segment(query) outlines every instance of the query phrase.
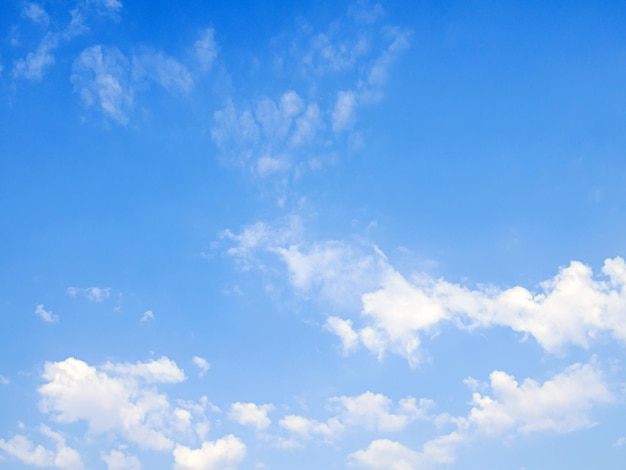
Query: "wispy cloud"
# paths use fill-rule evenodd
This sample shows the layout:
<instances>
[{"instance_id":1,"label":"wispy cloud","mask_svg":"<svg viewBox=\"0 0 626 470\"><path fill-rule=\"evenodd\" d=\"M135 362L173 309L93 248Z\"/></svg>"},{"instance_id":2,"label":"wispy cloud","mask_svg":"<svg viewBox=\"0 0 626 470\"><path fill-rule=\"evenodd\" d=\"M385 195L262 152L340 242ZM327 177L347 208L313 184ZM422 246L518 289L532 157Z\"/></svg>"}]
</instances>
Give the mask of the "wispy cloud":
<instances>
[{"instance_id":1,"label":"wispy cloud","mask_svg":"<svg viewBox=\"0 0 626 470\"><path fill-rule=\"evenodd\" d=\"M208 370L210 369L210 365L208 361L205 359L201 357L197 356L193 356L192 360L193 360L194 364L198 367L199 371L198 375L201 377L205 375Z\"/></svg>"},{"instance_id":2,"label":"wispy cloud","mask_svg":"<svg viewBox=\"0 0 626 470\"><path fill-rule=\"evenodd\" d=\"M85 49L74 62L71 80L83 103L88 107L98 107L103 113L119 123L124 124L128 121L128 113L133 101L134 92L130 84L129 67L129 62L125 55L116 48L109 48L98 45Z\"/></svg>"},{"instance_id":3,"label":"wispy cloud","mask_svg":"<svg viewBox=\"0 0 626 470\"><path fill-rule=\"evenodd\" d=\"M59 317L50 311L45 310L43 304L38 304L34 313L41 318L44 322L51 323L55 323L59 321Z\"/></svg>"},{"instance_id":4,"label":"wispy cloud","mask_svg":"<svg viewBox=\"0 0 626 470\"><path fill-rule=\"evenodd\" d=\"M262 178L286 179L297 178L304 172L331 164L337 160L337 152L347 134L349 142L356 141L351 131L357 120L357 111L360 106L379 101L391 64L400 52L408 46L410 33L395 27L376 24L382 16L382 9L378 5L371 7L356 3L346 16L330 25L327 30L320 32L303 23L288 45L289 54L282 52L275 60L275 67L269 69L278 79L284 75L297 76L297 80L290 79L291 87L272 95L262 94L254 95L254 86L245 88L253 92L242 96L232 96L224 108L215 113L211 134L223 157L253 175Z\"/></svg>"},{"instance_id":5,"label":"wispy cloud","mask_svg":"<svg viewBox=\"0 0 626 470\"><path fill-rule=\"evenodd\" d=\"M56 48L58 44L58 38L56 34L51 33L47 33L40 43L35 52L28 53L26 57L17 61L14 66L12 75L16 78L22 78L28 80L41 80L47 68L54 64L55 60L52 53Z\"/></svg>"},{"instance_id":6,"label":"wispy cloud","mask_svg":"<svg viewBox=\"0 0 626 470\"><path fill-rule=\"evenodd\" d=\"M75 297L80 295L86 298L87 300L95 302L101 302L109 298L111 290L110 288L92 287L83 288L71 287L67 287L66 293L72 297Z\"/></svg>"},{"instance_id":7,"label":"wispy cloud","mask_svg":"<svg viewBox=\"0 0 626 470\"><path fill-rule=\"evenodd\" d=\"M152 310L148 310L144 312L140 320L140 321L144 323L152 321L154 321L155 317L153 312Z\"/></svg>"}]
</instances>

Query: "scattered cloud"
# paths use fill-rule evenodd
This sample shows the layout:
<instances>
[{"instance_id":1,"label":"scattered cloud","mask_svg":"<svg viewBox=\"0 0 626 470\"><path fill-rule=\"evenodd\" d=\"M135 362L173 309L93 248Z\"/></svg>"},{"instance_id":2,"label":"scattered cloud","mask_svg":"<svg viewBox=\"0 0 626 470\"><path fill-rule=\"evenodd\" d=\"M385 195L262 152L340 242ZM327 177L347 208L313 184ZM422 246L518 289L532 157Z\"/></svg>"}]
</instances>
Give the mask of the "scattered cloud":
<instances>
[{"instance_id":1,"label":"scattered cloud","mask_svg":"<svg viewBox=\"0 0 626 470\"><path fill-rule=\"evenodd\" d=\"M79 295L84 296L87 300L97 302L101 302L109 298L111 289L110 288L90 287L86 288L68 287L66 293L72 297L75 297Z\"/></svg>"},{"instance_id":2,"label":"scattered cloud","mask_svg":"<svg viewBox=\"0 0 626 470\"><path fill-rule=\"evenodd\" d=\"M193 356L193 360L194 364L198 367L199 371L199 376L201 377L206 374L206 372L210 369L210 365L208 361L205 359L201 357L197 356Z\"/></svg>"},{"instance_id":3,"label":"scattered cloud","mask_svg":"<svg viewBox=\"0 0 626 470\"><path fill-rule=\"evenodd\" d=\"M244 426L250 426L254 427L259 431L265 430L270 426L271 421L267 414L275 409L274 405L270 404L258 405L254 403L244 403L238 402L232 404L229 415L230 419Z\"/></svg>"},{"instance_id":4,"label":"scattered cloud","mask_svg":"<svg viewBox=\"0 0 626 470\"><path fill-rule=\"evenodd\" d=\"M111 450L108 454L102 455L102 459L107 465L107 470L141 470L142 466L139 460L136 456L127 455L120 450Z\"/></svg>"},{"instance_id":5,"label":"scattered cloud","mask_svg":"<svg viewBox=\"0 0 626 470\"><path fill-rule=\"evenodd\" d=\"M41 318L44 322L49 323L55 323L59 321L59 317L50 311L45 310L43 304L38 304L34 313Z\"/></svg>"},{"instance_id":6,"label":"scattered cloud","mask_svg":"<svg viewBox=\"0 0 626 470\"><path fill-rule=\"evenodd\" d=\"M240 439L232 435L228 435L215 441L205 441L199 449L192 449L188 447L180 445L176 446L173 452L175 461L174 470L236 470L237 466L246 458L246 446Z\"/></svg>"},{"instance_id":7,"label":"scattered cloud","mask_svg":"<svg viewBox=\"0 0 626 470\"><path fill-rule=\"evenodd\" d=\"M329 399L329 407L337 411L336 415L323 422L296 415L288 415L279 421L279 425L301 439L308 440L317 437L330 441L339 438L346 430L351 429L373 432L394 432L402 430L412 422L421 419L430 419L428 412L434 404L431 400L425 399L417 400L413 397L407 397L399 401L397 405L393 404L392 400L381 394L375 394L368 391L358 396L342 396Z\"/></svg>"},{"instance_id":8,"label":"scattered cloud","mask_svg":"<svg viewBox=\"0 0 626 470\"><path fill-rule=\"evenodd\" d=\"M35 3L27 3L22 10L22 16L27 18L36 23L40 24L45 27L47 27L50 21L50 19L44 8L40 5Z\"/></svg>"},{"instance_id":9,"label":"scattered cloud","mask_svg":"<svg viewBox=\"0 0 626 470\"><path fill-rule=\"evenodd\" d=\"M132 57L132 77L134 81L139 82L149 80L158 84L170 92L189 92L193 86L193 80L190 73L187 68L175 59L167 56L161 52L153 51L145 51Z\"/></svg>"},{"instance_id":10,"label":"scattered cloud","mask_svg":"<svg viewBox=\"0 0 626 470\"><path fill-rule=\"evenodd\" d=\"M26 57L17 61L14 66L12 75L16 78L22 78L27 80L38 81L42 79L45 71L48 67L54 64L55 60L52 53L56 48L58 44L58 37L52 33L47 33L42 40L35 51L28 53Z\"/></svg>"},{"instance_id":11,"label":"scattered cloud","mask_svg":"<svg viewBox=\"0 0 626 470\"><path fill-rule=\"evenodd\" d=\"M9 385L11 383L10 379L2 375L0 375L0 384L5 385Z\"/></svg>"},{"instance_id":12,"label":"scattered cloud","mask_svg":"<svg viewBox=\"0 0 626 470\"><path fill-rule=\"evenodd\" d=\"M184 380L184 373L168 358L163 357L159 360L133 364L123 363L108 363L99 368L72 357L60 362L49 362L45 364L42 378L46 381L38 390L41 397L40 407L43 412L49 414L54 421L67 424L83 421L87 423L90 434L116 433L121 437L144 448L158 450L168 450L174 448L173 438L192 423L180 419L164 394L158 392L154 385L161 383L177 383Z\"/></svg>"},{"instance_id":13,"label":"scattered cloud","mask_svg":"<svg viewBox=\"0 0 626 470\"><path fill-rule=\"evenodd\" d=\"M140 320L141 322L145 323L150 321L154 321L154 314L152 310L148 310L144 312Z\"/></svg>"},{"instance_id":14,"label":"scattered cloud","mask_svg":"<svg viewBox=\"0 0 626 470\"><path fill-rule=\"evenodd\" d=\"M0 450L26 464L41 467L52 467L64 470L83 470L83 466L81 458L76 450L66 445L65 438L60 434L51 430L48 426L41 425L39 431L43 435L56 443L56 451L46 448L40 444L36 445L24 435L18 434L7 441L0 439Z\"/></svg>"}]
</instances>

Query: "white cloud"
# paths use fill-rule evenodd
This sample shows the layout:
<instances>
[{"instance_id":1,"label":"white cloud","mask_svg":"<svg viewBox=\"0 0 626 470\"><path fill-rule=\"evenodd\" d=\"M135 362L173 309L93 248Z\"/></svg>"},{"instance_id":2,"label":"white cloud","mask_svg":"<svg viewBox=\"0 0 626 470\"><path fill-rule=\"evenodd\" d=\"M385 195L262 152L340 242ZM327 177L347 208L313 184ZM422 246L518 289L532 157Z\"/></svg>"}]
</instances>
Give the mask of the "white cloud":
<instances>
[{"instance_id":1,"label":"white cloud","mask_svg":"<svg viewBox=\"0 0 626 470\"><path fill-rule=\"evenodd\" d=\"M124 125L128 119L127 115L133 103L133 90L130 84L128 59L116 48L109 48L98 45L84 49L74 63L71 79L75 89L79 93L84 104L88 107L98 106L107 116Z\"/></svg>"},{"instance_id":2,"label":"white cloud","mask_svg":"<svg viewBox=\"0 0 626 470\"><path fill-rule=\"evenodd\" d=\"M65 470L83 470L83 466L81 458L76 450L66 445L65 438L60 434L51 430L48 426L40 425L40 433L55 442L56 446L55 451L46 448L41 445L36 445L26 437L19 434L7 441L0 439L0 449L15 458L26 464L41 467L53 467Z\"/></svg>"},{"instance_id":3,"label":"white cloud","mask_svg":"<svg viewBox=\"0 0 626 470\"><path fill-rule=\"evenodd\" d=\"M41 318L44 322L51 323L55 323L59 321L59 317L50 311L45 310L43 304L38 304L34 313Z\"/></svg>"},{"instance_id":4,"label":"white cloud","mask_svg":"<svg viewBox=\"0 0 626 470\"><path fill-rule=\"evenodd\" d=\"M172 409L166 396L155 389L153 384L162 383L176 383L184 379L184 374L173 362L166 358L137 364L116 364L108 363L99 369L77 359L69 358L63 361L46 363L42 377L46 382L38 390L41 397L40 407L43 412L50 413L55 421L62 423L74 423L78 421L86 421L89 427L89 432L94 435L112 432L118 433L124 438L145 448L160 450L167 450L173 447L172 437L180 430L181 422Z\"/></svg>"},{"instance_id":5,"label":"white cloud","mask_svg":"<svg viewBox=\"0 0 626 470\"><path fill-rule=\"evenodd\" d=\"M433 405L432 401L425 399L417 400L412 397L406 397L394 405L391 399L381 394L376 394L369 391L357 396L340 396L329 399L329 407L338 413L323 422L296 415L288 415L279 421L280 426L294 434L299 438L306 440L318 437L329 442L338 438L348 429L375 432L390 432L399 431L407 427L411 422L421 419L431 419L427 412Z\"/></svg>"},{"instance_id":6,"label":"white cloud","mask_svg":"<svg viewBox=\"0 0 626 470\"><path fill-rule=\"evenodd\" d=\"M565 433L592 426L594 422L588 417L593 405L612 402L613 398L598 366L593 362L589 364L574 364L541 385L531 379L525 379L520 385L513 376L501 371L495 371L490 374L490 387L494 398L474 392L472 400L472 408L467 418L459 422L461 426L474 426L478 432L486 435L521 434L550 431L556 433Z\"/></svg>"},{"instance_id":7,"label":"white cloud","mask_svg":"<svg viewBox=\"0 0 626 470\"><path fill-rule=\"evenodd\" d=\"M343 427L339 421L335 418L330 419L324 423L301 416L295 415L288 415L279 421L279 425L302 439L310 439L316 436L320 436L327 439L332 439L337 437L343 431Z\"/></svg>"},{"instance_id":8,"label":"white cloud","mask_svg":"<svg viewBox=\"0 0 626 470\"><path fill-rule=\"evenodd\" d=\"M385 261L382 253L374 247L337 241L310 243L305 240L302 222L299 217L289 217L272 224L259 222L244 228L240 234L226 232L225 236L235 242L235 246L228 249L228 254L235 256L245 269L257 268L263 270L265 265L264 256L277 256L286 265L290 282L299 294L306 296L316 293L336 307L344 309L352 307L359 303L361 293L380 285L381 276L380 263Z\"/></svg>"},{"instance_id":9,"label":"white cloud","mask_svg":"<svg viewBox=\"0 0 626 470\"><path fill-rule=\"evenodd\" d=\"M471 442L481 442L488 438L508 438L535 433L569 433L592 426L594 421L589 417L595 406L611 402L613 397L597 363L593 361L588 364L573 364L560 373L540 384L531 379L526 379L520 384L510 375L501 371L491 372L489 388L493 397L474 392L471 403L472 407L466 416L448 419L456 426L456 430L427 441L419 453L396 442L385 439L375 440L366 448L350 455L351 463L374 469L424 469L455 463L458 445Z\"/></svg>"},{"instance_id":10,"label":"white cloud","mask_svg":"<svg viewBox=\"0 0 626 470\"><path fill-rule=\"evenodd\" d=\"M102 370L109 372L113 372L119 375L143 379L148 383L178 383L185 380L185 376L184 371L177 366L175 362L164 356L157 360L152 360L145 362L138 362L134 364L126 363L114 363L108 362L102 366Z\"/></svg>"},{"instance_id":11,"label":"white cloud","mask_svg":"<svg viewBox=\"0 0 626 470\"><path fill-rule=\"evenodd\" d=\"M132 73L134 81L152 80L170 92L189 92L193 86L193 80L187 68L179 62L173 58L165 55L161 52L151 51L146 51L141 54L133 56L132 63Z\"/></svg>"},{"instance_id":12,"label":"white cloud","mask_svg":"<svg viewBox=\"0 0 626 470\"><path fill-rule=\"evenodd\" d=\"M101 302L109 298L111 289L110 288L90 287L86 288L68 287L67 294L73 297L80 295L84 296L88 300L96 302Z\"/></svg>"},{"instance_id":13,"label":"white cloud","mask_svg":"<svg viewBox=\"0 0 626 470\"><path fill-rule=\"evenodd\" d=\"M198 61L202 69L206 71L210 69L218 53L218 48L214 38L214 31L212 28L208 28L203 31L200 38L194 44L194 50Z\"/></svg>"},{"instance_id":14,"label":"white cloud","mask_svg":"<svg viewBox=\"0 0 626 470\"><path fill-rule=\"evenodd\" d=\"M383 257L377 264L380 269L381 288L362 294L362 317L364 326L357 327L343 319L333 317L326 327L339 336L346 352L356 350L355 335L364 346L382 358L387 351L406 357L412 368L422 360L421 335L435 333L442 323L451 323L462 329L472 330L478 328L507 327L517 332L534 337L541 347L548 352L559 354L569 345L588 348L592 342L609 335L622 342L626 342L626 319L620 314L626 307L626 268L623 260L619 257L605 260L600 279L594 279L591 268L574 260L553 278L541 283L539 292L532 292L521 286L503 289L492 286L482 286L475 289L422 275L408 279L393 269Z\"/></svg>"},{"instance_id":15,"label":"white cloud","mask_svg":"<svg viewBox=\"0 0 626 470\"><path fill-rule=\"evenodd\" d=\"M0 375L0 384L5 385L7 385L11 383L10 379L2 375Z\"/></svg>"},{"instance_id":16,"label":"white cloud","mask_svg":"<svg viewBox=\"0 0 626 470\"><path fill-rule=\"evenodd\" d=\"M22 11L22 15L27 18L36 23L46 26L48 25L50 20L48 15L45 10L41 5L34 3L27 3L24 7Z\"/></svg>"},{"instance_id":17,"label":"white cloud","mask_svg":"<svg viewBox=\"0 0 626 470\"><path fill-rule=\"evenodd\" d=\"M47 33L40 43L35 52L28 53L26 57L17 61L14 66L13 73L15 78L23 78L29 80L42 80L45 69L54 64L55 60L52 51L58 46L58 39L56 35L52 33Z\"/></svg>"},{"instance_id":18,"label":"white cloud","mask_svg":"<svg viewBox=\"0 0 626 470\"><path fill-rule=\"evenodd\" d=\"M210 368L210 366L209 362L205 359L201 357L197 356L193 356L193 360L194 364L198 367L199 371L199 376L203 376Z\"/></svg>"},{"instance_id":19,"label":"white cloud","mask_svg":"<svg viewBox=\"0 0 626 470\"><path fill-rule=\"evenodd\" d=\"M154 314L152 310L148 310L144 312L140 320L140 321L144 323L146 322L153 321L155 317L154 318Z\"/></svg>"},{"instance_id":20,"label":"white cloud","mask_svg":"<svg viewBox=\"0 0 626 470\"><path fill-rule=\"evenodd\" d=\"M346 320L336 317L328 317L326 324L327 329L338 336L341 340L344 354L347 354L355 350L359 344L359 336L353 329L351 320Z\"/></svg>"},{"instance_id":21,"label":"white cloud","mask_svg":"<svg viewBox=\"0 0 626 470\"><path fill-rule=\"evenodd\" d=\"M108 454L102 455L102 459L107 465L107 470L141 470L142 466L139 460L136 456L126 455L122 451L118 450L111 450Z\"/></svg>"},{"instance_id":22,"label":"white cloud","mask_svg":"<svg viewBox=\"0 0 626 470\"><path fill-rule=\"evenodd\" d=\"M373 469L390 470L412 470L417 468L416 466L420 458L419 454L397 442L392 441L388 439L379 439L371 442L367 449L357 451L350 456L353 462L361 466Z\"/></svg>"},{"instance_id":23,"label":"white cloud","mask_svg":"<svg viewBox=\"0 0 626 470\"><path fill-rule=\"evenodd\" d=\"M386 396L368 391L358 396L353 397L347 396L336 397L330 400L330 403L335 404L341 408L341 412L338 418L344 427L354 427L374 431L389 432L402 430L411 422L417 419L427 419L427 410L434 405L430 400L422 399L418 402L414 397L408 397L400 400L394 413L392 412L393 402Z\"/></svg>"},{"instance_id":24,"label":"white cloud","mask_svg":"<svg viewBox=\"0 0 626 470\"><path fill-rule=\"evenodd\" d=\"M236 470L238 464L242 462L246 456L246 446L240 439L232 435L228 435L215 441L204 442L200 449L193 449L181 445L177 445L173 452L175 461L174 470Z\"/></svg>"},{"instance_id":25,"label":"white cloud","mask_svg":"<svg viewBox=\"0 0 626 470\"><path fill-rule=\"evenodd\" d=\"M246 403L236 402L231 405L231 409L229 415L230 419L244 426L251 426L260 431L266 429L270 426L271 422L270 418L267 416L269 412L275 409L274 405L270 404L258 405L254 403Z\"/></svg>"}]
</instances>

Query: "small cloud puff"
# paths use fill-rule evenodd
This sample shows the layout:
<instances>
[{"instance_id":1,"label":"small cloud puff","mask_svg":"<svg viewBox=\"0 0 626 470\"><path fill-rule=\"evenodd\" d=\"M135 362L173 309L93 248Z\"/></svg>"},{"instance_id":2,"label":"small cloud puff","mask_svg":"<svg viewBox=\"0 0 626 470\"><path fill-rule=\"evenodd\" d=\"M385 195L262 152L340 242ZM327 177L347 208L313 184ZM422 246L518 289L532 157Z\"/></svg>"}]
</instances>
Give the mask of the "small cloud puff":
<instances>
[{"instance_id":1,"label":"small cloud puff","mask_svg":"<svg viewBox=\"0 0 626 470\"><path fill-rule=\"evenodd\" d=\"M55 323L59 321L59 317L50 311L45 310L43 304L38 304L34 313L41 318L44 322L49 323Z\"/></svg>"}]
</instances>

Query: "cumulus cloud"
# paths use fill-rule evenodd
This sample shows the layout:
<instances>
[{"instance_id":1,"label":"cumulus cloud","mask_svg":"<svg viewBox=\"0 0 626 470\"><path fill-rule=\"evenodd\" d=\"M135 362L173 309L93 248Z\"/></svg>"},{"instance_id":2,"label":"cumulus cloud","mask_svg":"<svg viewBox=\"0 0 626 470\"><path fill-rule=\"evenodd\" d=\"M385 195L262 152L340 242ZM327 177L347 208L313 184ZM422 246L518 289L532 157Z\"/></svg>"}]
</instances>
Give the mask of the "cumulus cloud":
<instances>
[{"instance_id":1,"label":"cumulus cloud","mask_svg":"<svg viewBox=\"0 0 626 470\"><path fill-rule=\"evenodd\" d=\"M108 454L102 455L102 459L107 465L107 470L141 470L142 466L139 460L136 456L127 455L123 452L119 450L111 450Z\"/></svg>"},{"instance_id":2,"label":"cumulus cloud","mask_svg":"<svg viewBox=\"0 0 626 470\"><path fill-rule=\"evenodd\" d=\"M600 278L595 277L590 267L575 261L560 270L557 275L539 285L539 293L520 286L505 289L489 286L475 289L422 275L409 280L390 267L387 268L381 288L362 295L363 316L369 324L358 332L364 346L380 354L387 350L403 355L413 364L419 362L420 333L428 332L444 321L451 322L463 329L489 328L497 326L507 327L517 332L534 337L541 347L551 353L561 353L568 344L588 348L592 342L607 334L622 342L626 341L626 321L621 313L626 306L626 268L622 257L605 260Z\"/></svg>"},{"instance_id":3,"label":"cumulus cloud","mask_svg":"<svg viewBox=\"0 0 626 470\"><path fill-rule=\"evenodd\" d=\"M59 321L59 317L50 311L45 310L43 304L38 304L34 313L41 318L44 322L49 323L55 323Z\"/></svg>"},{"instance_id":4,"label":"cumulus cloud","mask_svg":"<svg viewBox=\"0 0 626 470\"><path fill-rule=\"evenodd\" d=\"M419 452L406 447L398 442L382 439L375 440L366 448L350 455L350 461L354 464L373 469L424 469L455 463L458 446L470 442L481 442L489 438L509 438L536 433L569 433L595 425L590 416L595 406L610 403L614 398L597 362L593 361L587 364L577 363L541 383L529 378L518 383L514 377L502 371L495 371L490 374L490 383L485 385L490 391L490 395L473 394L468 415L449 419L456 427L454 431L427 441Z\"/></svg>"},{"instance_id":5,"label":"cumulus cloud","mask_svg":"<svg viewBox=\"0 0 626 470\"><path fill-rule=\"evenodd\" d=\"M193 449L181 445L177 445L173 452L175 461L174 470L236 470L238 465L246 458L246 446L240 439L232 435L228 435L215 441L205 441L199 449Z\"/></svg>"},{"instance_id":6,"label":"cumulus cloud","mask_svg":"<svg viewBox=\"0 0 626 470\"><path fill-rule=\"evenodd\" d=\"M84 296L88 300L96 302L101 302L109 298L111 289L109 288L92 287L82 288L72 287L68 287L67 291L66 291L69 296L75 297L79 295Z\"/></svg>"},{"instance_id":7,"label":"cumulus cloud","mask_svg":"<svg viewBox=\"0 0 626 470\"><path fill-rule=\"evenodd\" d=\"M229 415L230 419L244 426L251 426L260 431L268 428L271 423L268 413L275 409L274 405L268 404L258 405L254 403L246 403L236 402L231 405L231 409Z\"/></svg>"},{"instance_id":8,"label":"cumulus cloud","mask_svg":"<svg viewBox=\"0 0 626 470\"><path fill-rule=\"evenodd\" d=\"M0 439L0 449L9 455L17 459L26 464L41 467L52 467L64 470L83 470L83 466L81 458L76 450L66 445L65 438L59 433L52 431L49 427L42 425L39 432L56 443L56 450L51 450L40 445L36 445L29 439L25 436L19 434L8 440Z\"/></svg>"},{"instance_id":9,"label":"cumulus cloud","mask_svg":"<svg viewBox=\"0 0 626 470\"><path fill-rule=\"evenodd\" d=\"M38 389L41 399L39 404L42 411L51 415L52 419L60 423L86 422L92 435L112 432L144 448L159 450L171 449L174 445L171 437L175 435L185 424L172 408L166 396L155 389L154 385L161 383L177 383L184 379L184 373L168 358L134 364L124 363L120 364L108 363L99 368L95 367L75 358L69 358L63 361L46 363L42 377L46 382Z\"/></svg>"},{"instance_id":10,"label":"cumulus cloud","mask_svg":"<svg viewBox=\"0 0 626 470\"><path fill-rule=\"evenodd\" d=\"M472 399L472 408L467 418L459 421L460 427L473 426L479 432L487 435L520 434L549 431L556 433L565 433L592 426L594 424L589 415L593 405L612 402L613 397L598 365L593 362L588 364L574 364L541 385L531 379L525 379L520 385L514 377L502 371L495 371L490 374L490 388L494 397L474 393Z\"/></svg>"},{"instance_id":11,"label":"cumulus cloud","mask_svg":"<svg viewBox=\"0 0 626 470\"><path fill-rule=\"evenodd\" d=\"M338 413L323 422L296 415L288 415L279 421L279 425L301 439L307 440L316 437L331 441L338 438L346 431L350 429L374 432L392 432L399 431L407 427L411 422L421 419L430 419L428 411L433 405L433 401L426 399L417 400L413 397L407 397L400 400L395 406L392 400L381 394L376 394L368 391L358 396L340 396L329 399L329 408L334 410Z\"/></svg>"}]
</instances>

